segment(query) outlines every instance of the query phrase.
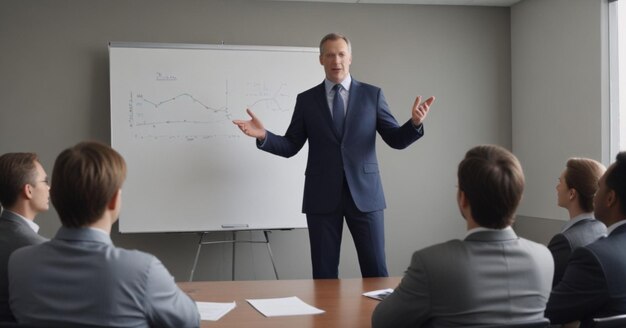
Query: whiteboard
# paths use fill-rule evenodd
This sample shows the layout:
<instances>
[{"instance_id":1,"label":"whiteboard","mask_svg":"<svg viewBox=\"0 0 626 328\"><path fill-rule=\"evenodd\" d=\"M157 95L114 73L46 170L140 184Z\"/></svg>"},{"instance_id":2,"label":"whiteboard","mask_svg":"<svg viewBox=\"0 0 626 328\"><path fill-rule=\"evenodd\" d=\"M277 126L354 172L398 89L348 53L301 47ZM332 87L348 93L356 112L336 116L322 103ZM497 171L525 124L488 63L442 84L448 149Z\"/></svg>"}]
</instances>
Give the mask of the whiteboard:
<instances>
[{"instance_id":1,"label":"whiteboard","mask_svg":"<svg viewBox=\"0 0 626 328\"><path fill-rule=\"evenodd\" d=\"M254 139L245 135L232 123L232 119L249 119L244 109L251 108L262 121L267 130L284 132L290 122L297 94L322 82L324 78L317 48L135 43L110 43L111 145L125 158L128 168L127 178L122 189L123 200L119 223L119 232L177 232L306 228L306 218L301 212L307 145L294 157L287 159L258 150Z\"/></svg>"}]
</instances>

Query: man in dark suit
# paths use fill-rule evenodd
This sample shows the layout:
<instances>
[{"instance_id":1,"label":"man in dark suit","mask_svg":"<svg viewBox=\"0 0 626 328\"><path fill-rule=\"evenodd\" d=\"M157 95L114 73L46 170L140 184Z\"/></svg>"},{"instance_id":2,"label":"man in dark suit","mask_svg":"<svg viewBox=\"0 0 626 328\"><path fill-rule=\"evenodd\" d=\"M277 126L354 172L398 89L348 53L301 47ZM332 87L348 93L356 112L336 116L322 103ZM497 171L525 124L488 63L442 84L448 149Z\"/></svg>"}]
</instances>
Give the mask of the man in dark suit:
<instances>
[{"instance_id":1,"label":"man in dark suit","mask_svg":"<svg viewBox=\"0 0 626 328\"><path fill-rule=\"evenodd\" d=\"M594 213L596 218L604 223L608 228L608 236L600 239L586 246L577 248L572 254L561 282L553 288L546 309L546 315L552 323L559 324L580 321L582 327L588 326L592 318L626 314L626 238L626 152L622 152L617 155L616 162L611 165L599 181L599 187L594 199Z\"/></svg>"},{"instance_id":2,"label":"man in dark suit","mask_svg":"<svg viewBox=\"0 0 626 328\"><path fill-rule=\"evenodd\" d=\"M321 84L298 95L292 119L284 136L279 136L265 130L260 120L248 109L251 121L235 120L234 122L245 134L256 138L259 149L284 157L290 157L296 154L308 139L309 149L303 200L303 212L307 215L313 272L313 278L337 278L344 216L354 240L363 277L379 277L388 275L385 261L383 211L386 206L378 166L375 147L376 131L380 134L385 142L393 148L404 149L423 135L423 122L433 101L434 96L421 103L421 97L416 98L409 121L400 126L390 112L386 101L380 88L354 80L349 72L352 57L350 41L343 35L333 33L325 36L320 43L320 62L324 67L326 78Z\"/></svg>"},{"instance_id":3,"label":"man in dark suit","mask_svg":"<svg viewBox=\"0 0 626 328\"><path fill-rule=\"evenodd\" d=\"M464 239L457 239L425 248L414 253L409 267L399 286L377 306L372 315L372 328L444 327L505 326L510 323L535 322L544 320L543 314L550 291L553 272L553 262L549 250L543 245L518 237L511 227L524 189L524 177L520 163L515 156L501 146L483 145L470 149L458 167L458 180L457 203L468 230Z\"/></svg>"},{"instance_id":4,"label":"man in dark suit","mask_svg":"<svg viewBox=\"0 0 626 328\"><path fill-rule=\"evenodd\" d=\"M0 218L0 321L14 321L8 302L8 287L7 266L10 254L17 249L29 245L38 244L47 240L38 234L39 227L34 221L35 217L40 213L49 209L49 185L45 170L40 163L36 154L32 153L6 153L0 157L0 203L3 209Z\"/></svg>"}]
</instances>

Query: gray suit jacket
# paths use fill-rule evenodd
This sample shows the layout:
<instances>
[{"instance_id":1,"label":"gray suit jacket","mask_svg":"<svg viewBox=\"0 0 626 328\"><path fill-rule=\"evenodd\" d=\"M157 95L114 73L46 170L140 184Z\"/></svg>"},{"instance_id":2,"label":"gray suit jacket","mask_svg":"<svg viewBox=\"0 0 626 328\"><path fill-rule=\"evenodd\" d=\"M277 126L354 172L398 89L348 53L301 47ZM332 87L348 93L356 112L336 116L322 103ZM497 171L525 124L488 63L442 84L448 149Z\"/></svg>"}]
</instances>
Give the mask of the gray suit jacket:
<instances>
[{"instance_id":1,"label":"gray suit jacket","mask_svg":"<svg viewBox=\"0 0 626 328\"><path fill-rule=\"evenodd\" d=\"M561 233L555 235L549 242L548 247L552 254L555 265L555 269L553 281L553 287L559 283L563 276L569 259L573 250L579 247L588 245L606 234L607 230L606 226L601 222L593 218L586 218L576 223L568 229Z\"/></svg>"},{"instance_id":2,"label":"gray suit jacket","mask_svg":"<svg viewBox=\"0 0 626 328\"><path fill-rule=\"evenodd\" d=\"M410 266L401 282L394 292L379 304L373 313L372 328L391 327L395 328L408 327L470 327L474 325L493 325L516 322L542 320L545 307L550 292L553 273L553 259L545 246L517 237L512 229L498 231L481 231L471 234L464 240L453 240L414 252Z\"/></svg>"},{"instance_id":3,"label":"gray suit jacket","mask_svg":"<svg viewBox=\"0 0 626 328\"><path fill-rule=\"evenodd\" d=\"M178 288L169 272L156 257L139 251L116 248L107 234L87 228L73 229L62 227L51 241L39 245L24 247L14 252L9 260L9 283L10 306L18 322L23 324L68 326L73 325L95 325L111 327L198 327L200 320L198 310L193 300Z\"/></svg>"},{"instance_id":4,"label":"gray suit jacket","mask_svg":"<svg viewBox=\"0 0 626 328\"><path fill-rule=\"evenodd\" d=\"M16 249L30 245L39 244L47 240L36 233L24 220L13 213L5 210L0 216L0 321L15 321L9 308L8 299L8 272L7 268L9 257Z\"/></svg>"}]
</instances>

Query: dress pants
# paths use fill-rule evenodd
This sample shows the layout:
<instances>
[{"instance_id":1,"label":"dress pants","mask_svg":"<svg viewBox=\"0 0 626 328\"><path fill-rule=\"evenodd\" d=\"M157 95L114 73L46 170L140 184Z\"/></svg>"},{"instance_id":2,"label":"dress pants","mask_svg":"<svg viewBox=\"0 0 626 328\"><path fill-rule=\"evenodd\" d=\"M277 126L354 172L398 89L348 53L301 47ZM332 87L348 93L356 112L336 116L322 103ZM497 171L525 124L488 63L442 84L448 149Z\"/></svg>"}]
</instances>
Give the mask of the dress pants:
<instances>
[{"instance_id":1,"label":"dress pants","mask_svg":"<svg viewBox=\"0 0 626 328\"><path fill-rule=\"evenodd\" d=\"M338 209L332 213L324 214L306 214L307 220L311 252L311 257L314 279L337 279L344 217L354 241L361 271L362 277L388 277L385 255L384 238L384 215L382 210L367 213L359 211L354 202L347 184L344 180L341 202Z\"/></svg>"}]
</instances>

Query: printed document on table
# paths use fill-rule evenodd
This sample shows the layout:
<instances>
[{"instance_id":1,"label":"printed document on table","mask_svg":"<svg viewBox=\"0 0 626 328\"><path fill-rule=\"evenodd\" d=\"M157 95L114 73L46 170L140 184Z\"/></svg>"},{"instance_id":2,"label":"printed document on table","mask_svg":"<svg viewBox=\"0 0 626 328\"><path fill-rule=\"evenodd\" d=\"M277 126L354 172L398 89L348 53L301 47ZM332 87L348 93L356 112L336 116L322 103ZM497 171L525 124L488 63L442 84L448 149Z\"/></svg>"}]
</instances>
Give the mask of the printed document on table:
<instances>
[{"instance_id":1,"label":"printed document on table","mask_svg":"<svg viewBox=\"0 0 626 328\"><path fill-rule=\"evenodd\" d=\"M376 290L364 293L363 294L364 296L372 298L378 300L382 300L391 294L394 290L392 288L388 288L386 289Z\"/></svg>"},{"instance_id":2,"label":"printed document on table","mask_svg":"<svg viewBox=\"0 0 626 328\"><path fill-rule=\"evenodd\" d=\"M267 317L278 316L305 315L317 314L324 313L325 311L314 307L304 302L296 296L292 297L265 299L247 299L248 302L257 310Z\"/></svg>"},{"instance_id":3,"label":"printed document on table","mask_svg":"<svg viewBox=\"0 0 626 328\"><path fill-rule=\"evenodd\" d=\"M218 320L230 311L236 307L236 303L234 301L230 303L203 302L196 302L197 307L201 316L201 320L217 321Z\"/></svg>"}]
</instances>

